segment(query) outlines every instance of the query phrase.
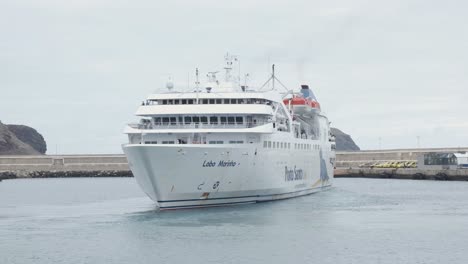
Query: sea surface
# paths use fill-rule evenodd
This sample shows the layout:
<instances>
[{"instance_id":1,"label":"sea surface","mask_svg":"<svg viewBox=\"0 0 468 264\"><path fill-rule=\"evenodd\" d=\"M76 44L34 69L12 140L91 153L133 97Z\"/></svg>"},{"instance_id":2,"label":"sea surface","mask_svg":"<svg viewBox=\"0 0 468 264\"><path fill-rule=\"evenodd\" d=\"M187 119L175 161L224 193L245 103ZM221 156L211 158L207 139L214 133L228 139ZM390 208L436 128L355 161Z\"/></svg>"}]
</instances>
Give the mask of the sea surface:
<instances>
[{"instance_id":1,"label":"sea surface","mask_svg":"<svg viewBox=\"0 0 468 264\"><path fill-rule=\"evenodd\" d=\"M468 182L450 182L383 179L336 179L332 189L312 195L281 201L208 209L198 209L160 212L156 210L155 204L140 191L133 178L74 178L70 179L33 179L5 180L0 183L0 264L19 263L23 264L80 263L188 263L192 264L223 263L373 263L468 263Z\"/></svg>"}]
</instances>

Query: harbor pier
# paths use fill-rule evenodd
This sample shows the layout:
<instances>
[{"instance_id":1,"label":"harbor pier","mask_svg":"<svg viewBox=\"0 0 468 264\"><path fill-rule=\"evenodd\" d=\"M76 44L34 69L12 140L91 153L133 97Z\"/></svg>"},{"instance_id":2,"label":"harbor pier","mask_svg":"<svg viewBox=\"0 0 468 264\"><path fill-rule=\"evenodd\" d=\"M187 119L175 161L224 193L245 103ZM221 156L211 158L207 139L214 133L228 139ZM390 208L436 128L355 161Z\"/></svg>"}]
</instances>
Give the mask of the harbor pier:
<instances>
[{"instance_id":1,"label":"harbor pier","mask_svg":"<svg viewBox=\"0 0 468 264\"><path fill-rule=\"evenodd\" d=\"M372 165L388 162L416 162L420 156L426 153L468 152L468 148L447 148L413 149L375 150L348 152L336 152L336 160L335 177L360 178L391 178L400 179L455 180L468 181L468 168L455 168L448 166L433 169L416 167L408 168L378 168ZM29 178L72 177L132 177L126 157L121 154L113 154L109 155L49 155L27 156L0 156L0 179Z\"/></svg>"}]
</instances>

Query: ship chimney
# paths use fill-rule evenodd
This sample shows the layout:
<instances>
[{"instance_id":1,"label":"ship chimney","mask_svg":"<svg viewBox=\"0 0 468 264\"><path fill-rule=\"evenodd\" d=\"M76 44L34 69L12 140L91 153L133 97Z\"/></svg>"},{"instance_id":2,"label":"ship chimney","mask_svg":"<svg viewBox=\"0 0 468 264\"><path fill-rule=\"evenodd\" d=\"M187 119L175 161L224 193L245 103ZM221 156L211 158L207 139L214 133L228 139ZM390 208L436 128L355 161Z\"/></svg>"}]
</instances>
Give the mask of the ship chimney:
<instances>
[{"instance_id":1,"label":"ship chimney","mask_svg":"<svg viewBox=\"0 0 468 264\"><path fill-rule=\"evenodd\" d=\"M305 85L301 85L301 92L304 98L309 98L310 96L310 91L309 86L304 84Z\"/></svg>"}]
</instances>

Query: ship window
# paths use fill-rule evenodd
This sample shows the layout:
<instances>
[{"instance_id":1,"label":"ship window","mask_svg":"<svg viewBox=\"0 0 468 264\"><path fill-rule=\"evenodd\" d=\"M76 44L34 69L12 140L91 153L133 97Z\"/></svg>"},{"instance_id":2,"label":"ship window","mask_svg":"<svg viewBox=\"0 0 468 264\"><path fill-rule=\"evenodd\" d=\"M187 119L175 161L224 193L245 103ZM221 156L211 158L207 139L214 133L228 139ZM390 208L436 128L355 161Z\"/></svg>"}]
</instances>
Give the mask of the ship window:
<instances>
[{"instance_id":1,"label":"ship window","mask_svg":"<svg viewBox=\"0 0 468 264\"><path fill-rule=\"evenodd\" d=\"M241 141L229 141L229 144L242 144L245 142Z\"/></svg>"},{"instance_id":2,"label":"ship window","mask_svg":"<svg viewBox=\"0 0 468 264\"><path fill-rule=\"evenodd\" d=\"M162 141L162 144L174 144L174 141Z\"/></svg>"},{"instance_id":3,"label":"ship window","mask_svg":"<svg viewBox=\"0 0 468 264\"><path fill-rule=\"evenodd\" d=\"M291 147L291 144L289 142L288 144L288 149L292 148Z\"/></svg>"},{"instance_id":4,"label":"ship window","mask_svg":"<svg viewBox=\"0 0 468 264\"><path fill-rule=\"evenodd\" d=\"M181 102L183 104L187 104L187 100L186 99L182 99Z\"/></svg>"},{"instance_id":5,"label":"ship window","mask_svg":"<svg viewBox=\"0 0 468 264\"><path fill-rule=\"evenodd\" d=\"M208 118L206 116L202 116L201 118L200 116L201 123L204 124L208 124Z\"/></svg>"},{"instance_id":6,"label":"ship window","mask_svg":"<svg viewBox=\"0 0 468 264\"><path fill-rule=\"evenodd\" d=\"M221 117L220 118L220 123L222 124L226 124L227 122L227 117L223 116Z\"/></svg>"},{"instance_id":7,"label":"ship window","mask_svg":"<svg viewBox=\"0 0 468 264\"><path fill-rule=\"evenodd\" d=\"M202 102L202 104L208 104L208 99L203 99Z\"/></svg>"},{"instance_id":8,"label":"ship window","mask_svg":"<svg viewBox=\"0 0 468 264\"><path fill-rule=\"evenodd\" d=\"M183 124L183 120L182 116L178 116L178 120L179 124Z\"/></svg>"},{"instance_id":9,"label":"ship window","mask_svg":"<svg viewBox=\"0 0 468 264\"><path fill-rule=\"evenodd\" d=\"M218 117L216 116L211 116L210 119L210 124L218 124Z\"/></svg>"},{"instance_id":10,"label":"ship window","mask_svg":"<svg viewBox=\"0 0 468 264\"><path fill-rule=\"evenodd\" d=\"M215 103L215 99L209 99L209 104L214 104Z\"/></svg>"},{"instance_id":11,"label":"ship window","mask_svg":"<svg viewBox=\"0 0 468 264\"><path fill-rule=\"evenodd\" d=\"M160 117L156 117L155 119L154 117L154 121L155 125L160 125L161 123L161 118Z\"/></svg>"},{"instance_id":12,"label":"ship window","mask_svg":"<svg viewBox=\"0 0 468 264\"><path fill-rule=\"evenodd\" d=\"M176 104L176 105L180 103L180 100L174 100L174 104Z\"/></svg>"},{"instance_id":13,"label":"ship window","mask_svg":"<svg viewBox=\"0 0 468 264\"><path fill-rule=\"evenodd\" d=\"M237 99L231 99L231 104L237 104Z\"/></svg>"},{"instance_id":14,"label":"ship window","mask_svg":"<svg viewBox=\"0 0 468 264\"><path fill-rule=\"evenodd\" d=\"M230 99L224 99L224 104L230 104Z\"/></svg>"},{"instance_id":15,"label":"ship window","mask_svg":"<svg viewBox=\"0 0 468 264\"><path fill-rule=\"evenodd\" d=\"M185 116L184 119L185 124L191 124L192 120L190 116Z\"/></svg>"},{"instance_id":16,"label":"ship window","mask_svg":"<svg viewBox=\"0 0 468 264\"><path fill-rule=\"evenodd\" d=\"M176 125L177 121L176 123L176 117L170 117L170 121L171 125Z\"/></svg>"},{"instance_id":17,"label":"ship window","mask_svg":"<svg viewBox=\"0 0 468 264\"><path fill-rule=\"evenodd\" d=\"M273 142L269 141L268 142L268 148L271 148L272 146L271 142L272 143Z\"/></svg>"},{"instance_id":18,"label":"ship window","mask_svg":"<svg viewBox=\"0 0 468 264\"><path fill-rule=\"evenodd\" d=\"M173 100L168 100L168 104L172 105L173 104Z\"/></svg>"},{"instance_id":19,"label":"ship window","mask_svg":"<svg viewBox=\"0 0 468 264\"><path fill-rule=\"evenodd\" d=\"M188 104L193 104L194 103L193 99L188 99Z\"/></svg>"},{"instance_id":20,"label":"ship window","mask_svg":"<svg viewBox=\"0 0 468 264\"><path fill-rule=\"evenodd\" d=\"M162 104L165 105L167 104L167 100L162 100Z\"/></svg>"},{"instance_id":21,"label":"ship window","mask_svg":"<svg viewBox=\"0 0 468 264\"><path fill-rule=\"evenodd\" d=\"M243 117L239 116L235 117L236 124L243 124Z\"/></svg>"},{"instance_id":22,"label":"ship window","mask_svg":"<svg viewBox=\"0 0 468 264\"><path fill-rule=\"evenodd\" d=\"M281 148L285 148L285 146L283 142L281 142Z\"/></svg>"},{"instance_id":23,"label":"ship window","mask_svg":"<svg viewBox=\"0 0 468 264\"><path fill-rule=\"evenodd\" d=\"M208 144L216 144L216 141L209 141Z\"/></svg>"},{"instance_id":24,"label":"ship window","mask_svg":"<svg viewBox=\"0 0 468 264\"><path fill-rule=\"evenodd\" d=\"M162 120L162 124L164 125L168 125L169 123L169 117L163 117Z\"/></svg>"},{"instance_id":25,"label":"ship window","mask_svg":"<svg viewBox=\"0 0 468 264\"><path fill-rule=\"evenodd\" d=\"M263 146L265 148L267 148L268 144L267 140L266 142L265 140Z\"/></svg>"},{"instance_id":26,"label":"ship window","mask_svg":"<svg viewBox=\"0 0 468 264\"><path fill-rule=\"evenodd\" d=\"M192 119L193 123L198 124L200 121L200 117L196 116L193 116Z\"/></svg>"},{"instance_id":27,"label":"ship window","mask_svg":"<svg viewBox=\"0 0 468 264\"><path fill-rule=\"evenodd\" d=\"M222 104L222 99L216 99L216 104Z\"/></svg>"},{"instance_id":28,"label":"ship window","mask_svg":"<svg viewBox=\"0 0 468 264\"><path fill-rule=\"evenodd\" d=\"M234 124L234 119L235 121L234 117L229 117L227 118L228 120L228 124Z\"/></svg>"}]
</instances>

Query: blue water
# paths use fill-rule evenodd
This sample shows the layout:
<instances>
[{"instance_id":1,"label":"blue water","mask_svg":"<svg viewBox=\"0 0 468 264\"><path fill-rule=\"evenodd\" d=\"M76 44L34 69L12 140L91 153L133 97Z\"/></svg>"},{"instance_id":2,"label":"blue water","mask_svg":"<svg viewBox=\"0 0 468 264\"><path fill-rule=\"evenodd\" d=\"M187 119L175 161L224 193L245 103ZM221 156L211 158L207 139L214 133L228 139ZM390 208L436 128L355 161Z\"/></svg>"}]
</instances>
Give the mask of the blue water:
<instances>
[{"instance_id":1,"label":"blue water","mask_svg":"<svg viewBox=\"0 0 468 264\"><path fill-rule=\"evenodd\" d=\"M141 192L132 178L79 178L75 179L40 179L6 180L0 182L0 263L201 263L399 263L468 263L468 182L446 182L378 179L337 179L332 190L303 197L281 201L221 208L158 212L152 202Z\"/></svg>"}]
</instances>

